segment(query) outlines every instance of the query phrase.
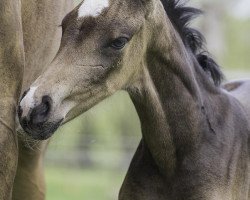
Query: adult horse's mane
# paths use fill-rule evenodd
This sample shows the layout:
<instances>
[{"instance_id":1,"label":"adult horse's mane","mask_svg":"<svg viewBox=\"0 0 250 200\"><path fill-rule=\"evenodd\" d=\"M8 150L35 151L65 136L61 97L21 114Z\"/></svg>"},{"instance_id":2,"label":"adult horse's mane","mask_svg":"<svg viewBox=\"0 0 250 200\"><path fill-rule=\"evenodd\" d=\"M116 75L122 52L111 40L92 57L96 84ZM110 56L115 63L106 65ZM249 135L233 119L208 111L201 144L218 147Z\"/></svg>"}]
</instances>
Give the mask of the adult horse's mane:
<instances>
[{"instance_id":1,"label":"adult horse's mane","mask_svg":"<svg viewBox=\"0 0 250 200\"><path fill-rule=\"evenodd\" d=\"M208 72L214 81L215 85L220 85L223 78L223 75L217 63L213 60L209 54L205 49L205 39L203 35L199 31L195 29L190 27L189 24L193 19L203 12L199 9L185 6L186 3L181 0L161 0L167 14L175 28L180 35L186 47L190 49L195 56L198 62L204 71Z\"/></svg>"}]
</instances>

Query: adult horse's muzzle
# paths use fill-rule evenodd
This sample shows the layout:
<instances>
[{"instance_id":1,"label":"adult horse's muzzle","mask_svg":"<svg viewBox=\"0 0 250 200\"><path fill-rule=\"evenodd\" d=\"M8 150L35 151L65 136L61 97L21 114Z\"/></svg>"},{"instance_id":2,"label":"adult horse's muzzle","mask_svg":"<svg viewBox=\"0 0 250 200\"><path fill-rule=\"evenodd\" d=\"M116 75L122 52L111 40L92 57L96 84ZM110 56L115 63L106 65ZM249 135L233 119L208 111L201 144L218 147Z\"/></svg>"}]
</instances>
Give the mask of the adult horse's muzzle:
<instances>
[{"instance_id":1,"label":"adult horse's muzzle","mask_svg":"<svg viewBox=\"0 0 250 200\"><path fill-rule=\"evenodd\" d=\"M52 104L53 104L52 99L48 96L43 96L40 104L36 106L29 108L28 113L26 110L25 114L23 111L22 104L19 104L18 109L18 116L20 124L24 130L28 135L34 139L39 140L45 140L49 138L57 129L60 125L63 120L63 119L60 120L56 122L49 122L48 120L51 112ZM28 92L25 92L21 100L24 98L27 93Z\"/></svg>"}]
</instances>

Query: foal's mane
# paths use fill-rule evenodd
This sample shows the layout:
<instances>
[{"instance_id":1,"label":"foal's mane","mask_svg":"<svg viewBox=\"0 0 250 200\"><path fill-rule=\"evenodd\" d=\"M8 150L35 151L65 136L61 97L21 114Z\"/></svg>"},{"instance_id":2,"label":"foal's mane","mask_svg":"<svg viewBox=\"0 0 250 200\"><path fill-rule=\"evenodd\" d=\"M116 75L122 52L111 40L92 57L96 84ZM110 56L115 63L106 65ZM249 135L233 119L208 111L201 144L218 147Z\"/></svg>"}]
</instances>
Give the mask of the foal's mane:
<instances>
[{"instance_id":1,"label":"foal's mane","mask_svg":"<svg viewBox=\"0 0 250 200\"><path fill-rule=\"evenodd\" d=\"M173 25L180 35L186 47L190 49L195 56L198 62L204 71L208 72L214 81L215 85L220 85L223 78L223 75L217 63L212 59L210 55L205 49L205 39L203 35L197 30L189 26L190 22L196 17L203 12L199 9L195 8L186 6L186 3L181 0L161 0L167 14Z\"/></svg>"}]
</instances>

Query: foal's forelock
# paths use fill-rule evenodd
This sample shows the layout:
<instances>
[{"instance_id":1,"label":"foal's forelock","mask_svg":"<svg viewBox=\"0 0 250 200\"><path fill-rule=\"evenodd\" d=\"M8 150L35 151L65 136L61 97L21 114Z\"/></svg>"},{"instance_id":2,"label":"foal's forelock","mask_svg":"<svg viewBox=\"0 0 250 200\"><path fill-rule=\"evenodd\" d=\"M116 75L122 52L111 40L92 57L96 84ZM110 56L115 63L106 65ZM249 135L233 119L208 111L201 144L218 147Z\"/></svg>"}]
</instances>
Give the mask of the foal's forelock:
<instances>
[{"instance_id":1,"label":"foal's forelock","mask_svg":"<svg viewBox=\"0 0 250 200\"><path fill-rule=\"evenodd\" d=\"M79 8L78 13L78 18L89 17L96 17L100 15L104 9L108 7L109 5L109 0L84 0Z\"/></svg>"}]
</instances>

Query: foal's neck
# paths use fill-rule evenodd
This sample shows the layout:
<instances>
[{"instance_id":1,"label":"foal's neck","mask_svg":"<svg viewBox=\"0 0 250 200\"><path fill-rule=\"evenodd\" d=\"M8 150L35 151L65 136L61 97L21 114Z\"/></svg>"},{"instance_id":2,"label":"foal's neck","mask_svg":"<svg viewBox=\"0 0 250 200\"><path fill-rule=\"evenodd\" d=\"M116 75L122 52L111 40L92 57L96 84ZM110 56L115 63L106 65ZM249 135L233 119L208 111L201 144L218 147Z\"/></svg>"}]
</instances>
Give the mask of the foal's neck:
<instances>
[{"instance_id":1,"label":"foal's neck","mask_svg":"<svg viewBox=\"0 0 250 200\"><path fill-rule=\"evenodd\" d=\"M199 143L199 135L202 125L206 120L204 114L204 108L202 96L203 90L207 87L213 90L212 82L210 86L204 71L202 71L193 55L187 51L181 39L170 23L165 20L160 24L163 28L156 30L159 32L153 34L154 42L150 43L146 57L142 80L135 88L130 90L131 97L134 103L140 118L141 122L143 138L153 157L160 170L167 176L172 176L175 172L179 162L186 156L193 153L196 147ZM203 79L207 80L205 85Z\"/></svg>"}]
</instances>

